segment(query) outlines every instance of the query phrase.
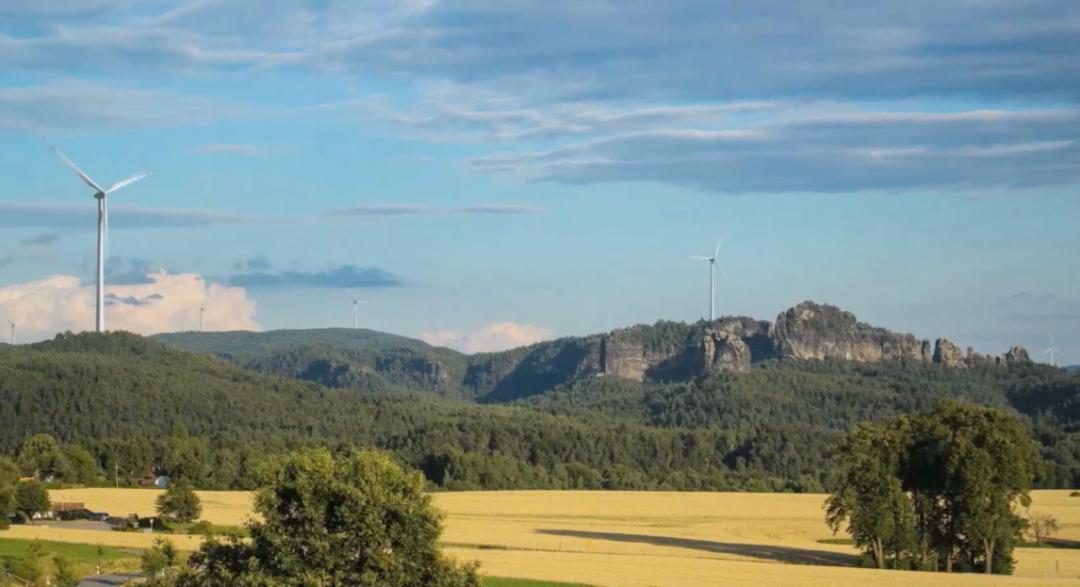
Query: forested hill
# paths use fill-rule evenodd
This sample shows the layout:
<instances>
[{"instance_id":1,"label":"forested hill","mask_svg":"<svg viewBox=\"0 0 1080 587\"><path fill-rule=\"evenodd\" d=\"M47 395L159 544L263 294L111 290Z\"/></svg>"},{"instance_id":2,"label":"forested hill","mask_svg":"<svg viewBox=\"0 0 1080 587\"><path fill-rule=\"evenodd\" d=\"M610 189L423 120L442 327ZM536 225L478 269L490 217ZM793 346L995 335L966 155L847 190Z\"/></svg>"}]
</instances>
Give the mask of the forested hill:
<instances>
[{"instance_id":1,"label":"forested hill","mask_svg":"<svg viewBox=\"0 0 1080 587\"><path fill-rule=\"evenodd\" d=\"M573 376L570 368L542 381L547 391L521 395L508 406L477 405L387 385L386 390L338 389L249 371L207 355L189 353L132 334L70 334L36 345L0 348L0 447L10 452L29 434L46 433L87 447L105 472L117 467L136 477L151 472L188 475L203 487L250 487L252 464L266 455L300 445L377 446L394 452L401 461L424 471L433 484L448 488L574 488L823 490L830 475L830 453L837 439L854 424L927 409L944 400L964 400L998 407L1020 417L1040 444L1049 465L1038 481L1042 486L1080 487L1080 375L1025 361L958 368L931 362L774 359L760 362L747 371L718 371L671 382L610 376ZM575 339L524 349L536 359L534 370L548 364L574 364Z\"/></svg>"},{"instance_id":2,"label":"forested hill","mask_svg":"<svg viewBox=\"0 0 1080 587\"><path fill-rule=\"evenodd\" d=\"M316 445L335 447L373 446L392 451L402 462L421 469L435 485L453 489L486 488L626 488L802 490L820 489L828 470L821 451L769 470L770 464L743 458L742 453L764 437L714 429L657 428L585 412L575 417L546 414L526 407L481 406L400 391L393 394L341 390L250 372L211 357L186 353L133 334L67 334L45 343L0 349L0 448L11 454L26 436L44 433L89 449L101 474L118 469L126 479L151 472L187 476L202 488L252 487L252 471L259 458L297 446ZM794 454L795 437L779 441L787 454ZM55 474L63 480L67 467L57 458Z\"/></svg>"},{"instance_id":3,"label":"forested hill","mask_svg":"<svg viewBox=\"0 0 1080 587\"><path fill-rule=\"evenodd\" d=\"M897 363L909 365L937 365L958 369L996 367L1029 362L1027 352L1017 346L998 356L960 348L944 337L933 342L861 323L854 315L833 306L804 302L779 314L774 323L746 317L729 317L687 324L665 321L581 337L568 337L502 352L467 355L404 337L360 329L287 330L266 332L186 333L159 335L156 340L188 351L210 353L250 370L315 382L331 387L374 390L402 387L486 403L502 403L540 395L562 386L602 375L633 381L652 383L688 382L715 374L749 372L752 366L772 361L842 360L859 363Z\"/></svg>"}]
</instances>

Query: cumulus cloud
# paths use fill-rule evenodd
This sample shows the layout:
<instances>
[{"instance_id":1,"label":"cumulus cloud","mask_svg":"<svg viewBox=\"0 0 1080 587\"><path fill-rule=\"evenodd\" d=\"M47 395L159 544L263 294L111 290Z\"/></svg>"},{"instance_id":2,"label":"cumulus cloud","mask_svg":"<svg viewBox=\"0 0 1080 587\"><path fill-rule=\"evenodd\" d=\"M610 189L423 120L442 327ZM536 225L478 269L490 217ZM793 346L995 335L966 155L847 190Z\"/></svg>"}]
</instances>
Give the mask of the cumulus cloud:
<instances>
[{"instance_id":1,"label":"cumulus cloud","mask_svg":"<svg viewBox=\"0 0 1080 587\"><path fill-rule=\"evenodd\" d=\"M432 345L452 348L466 353L493 352L524 346L549 339L553 336L551 330L544 327L506 321L489 324L472 331L441 330L432 332L423 332L419 335L422 340Z\"/></svg>"},{"instance_id":2,"label":"cumulus cloud","mask_svg":"<svg viewBox=\"0 0 1080 587\"><path fill-rule=\"evenodd\" d=\"M109 285L108 292L107 327L111 330L125 330L147 335L156 333L197 329L199 321L199 307L204 304L206 309L204 328L208 330L262 330L255 318L256 306L244 289L207 282L197 274L172 274L160 272L148 275L148 283L133 285ZM0 315L16 322L20 341L43 340L65 330L79 331L93 328L95 312L95 293L93 284L82 282L75 276L56 275L37 281L0 287Z\"/></svg>"}]
</instances>

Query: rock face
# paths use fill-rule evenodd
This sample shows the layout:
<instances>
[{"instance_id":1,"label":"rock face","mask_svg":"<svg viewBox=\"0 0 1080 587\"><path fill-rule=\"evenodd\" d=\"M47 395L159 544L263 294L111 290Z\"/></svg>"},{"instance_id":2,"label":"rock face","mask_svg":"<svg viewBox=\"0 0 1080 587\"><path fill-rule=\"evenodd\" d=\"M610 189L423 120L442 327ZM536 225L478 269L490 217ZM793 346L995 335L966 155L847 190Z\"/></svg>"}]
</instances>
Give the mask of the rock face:
<instances>
[{"instance_id":1,"label":"rock face","mask_svg":"<svg viewBox=\"0 0 1080 587\"><path fill-rule=\"evenodd\" d=\"M1014 346L1006 353L1004 359L1007 364L1028 363L1031 361L1028 351L1024 348L1019 346Z\"/></svg>"},{"instance_id":2,"label":"rock face","mask_svg":"<svg viewBox=\"0 0 1080 587\"><path fill-rule=\"evenodd\" d=\"M479 388L493 387L492 398L504 393L527 394L585 376L604 375L639 381L678 381L712 373L748 371L753 363L771 359L790 360L845 360L857 362L893 361L935 363L954 368L985 366L1029 360L1025 350L1016 347L1004 358L981 354L969 348L965 351L947 339L941 338L933 345L910 334L896 333L859 322L853 314L832 306L807 301L781 313L774 324L745 317L732 317L692 324L661 322L654 325L639 325L585 338L564 339L490 355L470 367L467 382ZM425 371L425 377L439 381L440 371Z\"/></svg>"},{"instance_id":3,"label":"rock face","mask_svg":"<svg viewBox=\"0 0 1080 587\"><path fill-rule=\"evenodd\" d=\"M941 364L947 367L961 367L968 366L965 357L959 347L947 339L943 338L939 338L935 343L935 349L933 357L933 361L938 364Z\"/></svg>"},{"instance_id":4,"label":"rock face","mask_svg":"<svg viewBox=\"0 0 1080 587\"><path fill-rule=\"evenodd\" d=\"M742 372L749 371L751 364L751 353L749 345L738 335L724 330L707 330L703 339L701 347L701 368L703 372Z\"/></svg>"},{"instance_id":5,"label":"rock face","mask_svg":"<svg viewBox=\"0 0 1080 587\"><path fill-rule=\"evenodd\" d=\"M770 335L778 356L783 359L840 359L861 362L897 360L912 361L924 361L928 359L928 342L919 340L909 334L899 334L858 322L853 314L829 305L821 305L811 302L804 302L779 315Z\"/></svg>"}]
</instances>

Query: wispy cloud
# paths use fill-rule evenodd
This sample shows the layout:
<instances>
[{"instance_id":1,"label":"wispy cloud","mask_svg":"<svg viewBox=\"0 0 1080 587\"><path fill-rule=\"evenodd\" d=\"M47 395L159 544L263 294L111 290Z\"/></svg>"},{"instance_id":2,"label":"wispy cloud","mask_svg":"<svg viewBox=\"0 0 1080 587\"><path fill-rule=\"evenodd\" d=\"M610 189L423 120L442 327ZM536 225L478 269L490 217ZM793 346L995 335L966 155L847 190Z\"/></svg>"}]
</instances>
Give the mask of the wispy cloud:
<instances>
[{"instance_id":1,"label":"wispy cloud","mask_svg":"<svg viewBox=\"0 0 1080 587\"><path fill-rule=\"evenodd\" d=\"M211 155L217 154L230 155L237 155L250 157L273 154L281 151L281 149L276 147L250 144L208 144L197 147L195 151L200 154Z\"/></svg>"},{"instance_id":2,"label":"wispy cloud","mask_svg":"<svg viewBox=\"0 0 1080 587\"><path fill-rule=\"evenodd\" d=\"M382 217L432 215L476 214L509 215L532 214L543 212L543 208L526 204L490 203L473 204L457 207L440 207L423 204L403 203L390 203L364 205L334 210L324 213L330 217Z\"/></svg>"},{"instance_id":3,"label":"wispy cloud","mask_svg":"<svg viewBox=\"0 0 1080 587\"><path fill-rule=\"evenodd\" d=\"M21 240L19 244L23 247L48 248L56 244L60 239L60 234L49 232L51 233L43 233Z\"/></svg>"},{"instance_id":4,"label":"wispy cloud","mask_svg":"<svg viewBox=\"0 0 1080 587\"><path fill-rule=\"evenodd\" d=\"M207 210L189 209L151 208L127 205L111 205L110 210L110 229L186 227L211 225L250 224L283 222L277 219ZM84 205L60 203L16 202L0 202L0 227L51 228L80 228L91 229L95 226L94 211L91 198L87 198L88 203Z\"/></svg>"},{"instance_id":5,"label":"wispy cloud","mask_svg":"<svg viewBox=\"0 0 1080 587\"><path fill-rule=\"evenodd\" d=\"M224 118L233 118L251 112L251 108L198 97L169 92L125 89L99 85L65 83L55 85L0 88L0 130L50 134L102 130L126 130L203 123ZM4 44L0 35L0 48Z\"/></svg>"},{"instance_id":6,"label":"wispy cloud","mask_svg":"<svg viewBox=\"0 0 1080 587\"><path fill-rule=\"evenodd\" d=\"M402 285L401 280L391 273L378 267L361 267L353 265L341 265L331 269L319 271L300 271L296 270L274 271L259 271L232 275L227 279L230 285L248 288L312 287L319 288L373 288L394 287Z\"/></svg>"}]
</instances>

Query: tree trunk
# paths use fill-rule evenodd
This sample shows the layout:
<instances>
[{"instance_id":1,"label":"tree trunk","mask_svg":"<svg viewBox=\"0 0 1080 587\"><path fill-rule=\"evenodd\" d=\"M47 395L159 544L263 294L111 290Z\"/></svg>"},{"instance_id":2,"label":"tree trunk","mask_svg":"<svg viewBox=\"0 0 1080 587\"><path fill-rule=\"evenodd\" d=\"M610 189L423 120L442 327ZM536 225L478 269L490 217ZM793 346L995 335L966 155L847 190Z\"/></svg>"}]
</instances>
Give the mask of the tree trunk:
<instances>
[{"instance_id":1,"label":"tree trunk","mask_svg":"<svg viewBox=\"0 0 1080 587\"><path fill-rule=\"evenodd\" d=\"M880 538L876 538L872 540L872 549L876 564L879 569L885 569L885 561L884 557L885 555L882 542Z\"/></svg>"},{"instance_id":2,"label":"tree trunk","mask_svg":"<svg viewBox=\"0 0 1080 587\"><path fill-rule=\"evenodd\" d=\"M992 566L994 551L994 541L990 540L984 540L985 564L985 568L984 570L985 574L992 574Z\"/></svg>"},{"instance_id":3,"label":"tree trunk","mask_svg":"<svg viewBox=\"0 0 1080 587\"><path fill-rule=\"evenodd\" d=\"M944 554L945 560L945 573L952 573L952 568L953 560L951 552L946 552L942 554Z\"/></svg>"}]
</instances>

